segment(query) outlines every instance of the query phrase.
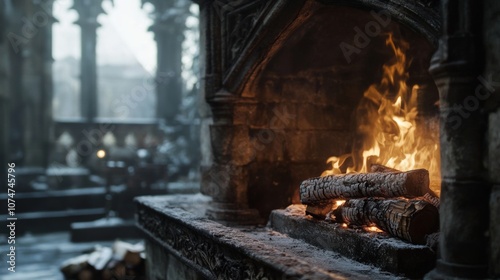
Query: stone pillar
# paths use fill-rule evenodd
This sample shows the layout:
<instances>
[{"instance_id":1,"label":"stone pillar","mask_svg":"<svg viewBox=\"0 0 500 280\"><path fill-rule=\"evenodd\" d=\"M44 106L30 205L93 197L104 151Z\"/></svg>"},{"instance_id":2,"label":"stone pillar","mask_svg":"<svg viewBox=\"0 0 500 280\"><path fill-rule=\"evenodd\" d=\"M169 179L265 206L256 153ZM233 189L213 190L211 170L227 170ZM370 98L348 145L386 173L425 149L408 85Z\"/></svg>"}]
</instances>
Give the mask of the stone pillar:
<instances>
[{"instance_id":1,"label":"stone pillar","mask_svg":"<svg viewBox=\"0 0 500 280\"><path fill-rule=\"evenodd\" d=\"M211 206L207 211L207 216L222 223L230 225L245 224L255 224L261 222L258 210L249 208L248 201L249 171L247 166L252 156L249 154L252 153L250 146L249 129L246 125L233 125L233 116L234 106L237 101L235 97L228 93L220 92L215 96L206 99L212 108L213 122L209 129L212 158L211 165L202 170L202 192L207 195L210 195L213 199Z\"/></svg>"},{"instance_id":2,"label":"stone pillar","mask_svg":"<svg viewBox=\"0 0 500 280\"><path fill-rule=\"evenodd\" d=\"M54 21L52 15L52 0L40 1L24 0L22 1L8 1L12 10L10 14L9 31L7 35L10 44L10 55L11 79L10 88L12 92L10 106L10 132L9 130L11 158L27 166L47 167L52 127L52 67L51 26Z\"/></svg>"},{"instance_id":3,"label":"stone pillar","mask_svg":"<svg viewBox=\"0 0 500 280\"><path fill-rule=\"evenodd\" d=\"M101 5L103 0L83 0L79 1L74 1L74 9L78 12L79 18L76 23L81 27L81 44L80 79L81 85L80 89L81 99L81 115L90 124L97 115L97 79L96 46L96 31L99 26L97 19L97 17L104 12Z\"/></svg>"},{"instance_id":4,"label":"stone pillar","mask_svg":"<svg viewBox=\"0 0 500 280\"><path fill-rule=\"evenodd\" d=\"M214 10L214 1L203 1L200 5L200 29L202 36L202 54L203 67L202 88L204 96L212 111L212 124L205 122L202 128L202 144L206 145L209 150L202 153L202 164L201 168L202 176L201 189L202 193L211 196L213 200L207 212L208 217L224 224L232 225L243 224L255 224L261 222L258 211L248 207L248 183L249 177L247 165L249 157L245 159L245 151L248 146L248 126L233 124L234 105L239 101L239 97L222 89L222 74L218 60L221 55L220 45L221 41L220 27L221 21L220 15Z\"/></svg>"},{"instance_id":5,"label":"stone pillar","mask_svg":"<svg viewBox=\"0 0 500 280\"><path fill-rule=\"evenodd\" d=\"M182 70L182 44L184 37L185 23L191 2L186 0L146 0L154 5L155 9L154 14L154 23L149 29L154 32L157 45L157 70L156 75L157 109L157 118L165 120L168 124L172 124L179 112L182 96L183 86L181 74Z\"/></svg>"},{"instance_id":6,"label":"stone pillar","mask_svg":"<svg viewBox=\"0 0 500 280\"><path fill-rule=\"evenodd\" d=\"M492 187L492 191L490 199L490 278L495 279L500 279L500 225L498 222L500 219L500 173L498 172L500 169L500 2L495 0L485 0L484 11L484 20L483 24L485 33L484 42L485 42L486 68L484 74L485 80L489 81L489 90L490 94L487 100L489 116L487 140L488 144L488 163L489 177Z\"/></svg>"},{"instance_id":7,"label":"stone pillar","mask_svg":"<svg viewBox=\"0 0 500 280\"><path fill-rule=\"evenodd\" d=\"M6 37L7 27L6 29L7 21L7 9L5 1L0 1L0 120L2 120L0 123L0 161L4 169L9 161L8 153L9 149L8 145L9 125L9 116L8 112L10 92L9 91L9 50L8 52L9 44ZM5 172L0 172L0 179L2 182L6 182Z\"/></svg>"},{"instance_id":8,"label":"stone pillar","mask_svg":"<svg viewBox=\"0 0 500 280\"><path fill-rule=\"evenodd\" d=\"M440 128L442 188L441 192L439 257L435 269L427 275L427 279L475 279L487 277L488 252L489 204L490 189L484 164L486 123L486 115L484 111L484 86L481 76L483 70L482 21L483 2L468 0L442 0L443 24L439 48L432 60L430 70L435 79L440 95Z\"/></svg>"}]
</instances>

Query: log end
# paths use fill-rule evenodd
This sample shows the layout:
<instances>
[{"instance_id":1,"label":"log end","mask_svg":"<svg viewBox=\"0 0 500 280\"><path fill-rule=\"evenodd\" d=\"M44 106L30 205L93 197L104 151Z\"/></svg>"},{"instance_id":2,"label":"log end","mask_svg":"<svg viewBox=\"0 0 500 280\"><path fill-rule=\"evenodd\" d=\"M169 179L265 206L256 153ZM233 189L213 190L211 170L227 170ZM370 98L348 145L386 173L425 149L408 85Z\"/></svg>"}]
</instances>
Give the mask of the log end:
<instances>
[{"instance_id":1,"label":"log end","mask_svg":"<svg viewBox=\"0 0 500 280\"><path fill-rule=\"evenodd\" d=\"M405 183L405 189L407 190L407 194L404 196L409 198L422 196L431 191L429 187L430 182L428 170L424 169L414 169L416 170L406 171L407 179Z\"/></svg>"},{"instance_id":2,"label":"log end","mask_svg":"<svg viewBox=\"0 0 500 280\"><path fill-rule=\"evenodd\" d=\"M328 213L333 209L334 203L333 201L330 202L312 205L307 205L306 212L306 214L308 214L316 218L321 219L325 219Z\"/></svg>"},{"instance_id":3,"label":"log end","mask_svg":"<svg viewBox=\"0 0 500 280\"><path fill-rule=\"evenodd\" d=\"M439 213L436 207L429 203L425 202L423 208L412 216L412 220L409 229L409 235L411 239L410 241L415 244L426 244L427 236L438 231L439 229Z\"/></svg>"}]
</instances>

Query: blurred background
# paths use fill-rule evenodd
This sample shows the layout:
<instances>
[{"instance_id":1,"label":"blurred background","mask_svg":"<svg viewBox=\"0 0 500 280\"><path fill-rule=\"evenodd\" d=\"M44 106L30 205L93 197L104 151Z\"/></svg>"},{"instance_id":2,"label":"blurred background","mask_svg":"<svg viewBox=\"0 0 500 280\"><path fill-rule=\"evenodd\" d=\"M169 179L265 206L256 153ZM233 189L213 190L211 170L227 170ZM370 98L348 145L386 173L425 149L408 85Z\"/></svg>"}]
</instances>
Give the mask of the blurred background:
<instances>
[{"instance_id":1,"label":"blurred background","mask_svg":"<svg viewBox=\"0 0 500 280\"><path fill-rule=\"evenodd\" d=\"M0 160L4 166L1 181L7 182L7 163L15 163L15 198L16 235L27 244L35 244L66 241L68 246L77 242L86 242L93 247L98 240L130 239L136 241L138 236L133 221L135 196L180 193L195 193L199 192L200 130L200 113L203 109L199 83L199 7L190 0L0 0ZM42 263L59 266L59 261L80 250L79 248L51 258L38 257ZM2 207L0 220L9 218L7 209L8 193L4 190L0 195ZM1 231L2 257L7 247L7 232ZM41 250L38 255L49 252L54 255L53 248L47 251ZM26 264L32 265L34 261L24 260Z\"/></svg>"}]
</instances>

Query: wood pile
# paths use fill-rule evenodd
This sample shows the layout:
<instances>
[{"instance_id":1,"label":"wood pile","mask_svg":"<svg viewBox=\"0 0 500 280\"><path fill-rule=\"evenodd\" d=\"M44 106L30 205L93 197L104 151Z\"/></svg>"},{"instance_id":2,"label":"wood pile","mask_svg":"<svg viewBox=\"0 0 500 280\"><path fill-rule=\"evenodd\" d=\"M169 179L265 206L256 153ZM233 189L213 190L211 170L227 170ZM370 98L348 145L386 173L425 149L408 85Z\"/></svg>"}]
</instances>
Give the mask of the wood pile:
<instances>
[{"instance_id":1,"label":"wood pile","mask_svg":"<svg viewBox=\"0 0 500 280\"><path fill-rule=\"evenodd\" d=\"M425 244L427 236L439 230L439 200L429 187L429 173L424 168L405 172L375 164L370 167L370 173L356 173L326 176L308 179L302 182L300 189L301 202L307 205L306 213L318 218L331 220L340 223L345 223L351 226L364 226L368 227L375 226L391 235L416 244Z\"/></svg>"},{"instance_id":2,"label":"wood pile","mask_svg":"<svg viewBox=\"0 0 500 280\"><path fill-rule=\"evenodd\" d=\"M92 251L67 260L62 264L60 269L66 279L71 280L75 279L82 280L94 280L133 279L138 280L145 279L145 258L144 247L141 243L135 245L120 241L116 241L111 248L98 246Z\"/></svg>"}]
</instances>

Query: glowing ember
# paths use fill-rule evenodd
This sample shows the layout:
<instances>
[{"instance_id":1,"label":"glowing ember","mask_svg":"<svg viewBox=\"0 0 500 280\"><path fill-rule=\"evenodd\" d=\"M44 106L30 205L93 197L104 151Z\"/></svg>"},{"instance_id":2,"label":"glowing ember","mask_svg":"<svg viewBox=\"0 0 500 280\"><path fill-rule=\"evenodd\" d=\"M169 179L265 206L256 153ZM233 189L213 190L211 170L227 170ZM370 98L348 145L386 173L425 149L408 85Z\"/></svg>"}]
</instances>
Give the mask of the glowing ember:
<instances>
[{"instance_id":1,"label":"glowing ember","mask_svg":"<svg viewBox=\"0 0 500 280\"><path fill-rule=\"evenodd\" d=\"M345 200L338 200L334 203L336 203L336 207L338 207L344 204L345 202Z\"/></svg>"},{"instance_id":2,"label":"glowing ember","mask_svg":"<svg viewBox=\"0 0 500 280\"><path fill-rule=\"evenodd\" d=\"M384 231L375 226L369 226L371 227L367 227L363 228L367 231L372 232L382 232Z\"/></svg>"},{"instance_id":3,"label":"glowing ember","mask_svg":"<svg viewBox=\"0 0 500 280\"><path fill-rule=\"evenodd\" d=\"M404 171L420 168L424 168L429 171L431 180L439 180L440 176L439 165L439 149L437 135L423 135L417 126L416 118L418 114L417 107L417 101L418 85L414 85L410 88L407 82L409 75L407 69L410 63L404 55L410 44L400 40L396 43L391 33L387 37L386 44L394 52L394 58L383 66L382 80L377 84L373 84L364 92L364 96L357 109L357 123L356 137L363 140L361 144L354 144L350 154L329 157L327 163L331 165L330 169L323 172L322 176L336 174L359 172L368 172L369 163L378 163L388 167ZM349 158L349 166L344 166Z\"/></svg>"}]
</instances>

